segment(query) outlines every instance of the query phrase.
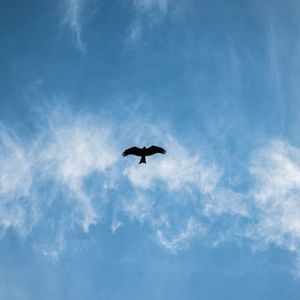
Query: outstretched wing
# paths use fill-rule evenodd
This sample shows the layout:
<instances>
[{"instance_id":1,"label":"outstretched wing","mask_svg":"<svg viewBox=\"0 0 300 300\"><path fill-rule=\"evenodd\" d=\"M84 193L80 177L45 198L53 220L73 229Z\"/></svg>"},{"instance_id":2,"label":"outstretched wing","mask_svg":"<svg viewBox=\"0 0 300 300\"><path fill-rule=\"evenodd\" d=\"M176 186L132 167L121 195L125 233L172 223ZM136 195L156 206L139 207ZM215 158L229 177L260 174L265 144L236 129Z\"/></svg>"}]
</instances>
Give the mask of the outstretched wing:
<instances>
[{"instance_id":1,"label":"outstretched wing","mask_svg":"<svg viewBox=\"0 0 300 300\"><path fill-rule=\"evenodd\" d=\"M131 155L142 156L141 151L141 149L137 147L133 147L126 149L122 154L124 157L128 155Z\"/></svg>"},{"instance_id":2,"label":"outstretched wing","mask_svg":"<svg viewBox=\"0 0 300 300\"><path fill-rule=\"evenodd\" d=\"M156 146L155 147L154 145L146 149L146 155L148 156L158 153L165 154L166 152L166 150L160 147Z\"/></svg>"}]
</instances>

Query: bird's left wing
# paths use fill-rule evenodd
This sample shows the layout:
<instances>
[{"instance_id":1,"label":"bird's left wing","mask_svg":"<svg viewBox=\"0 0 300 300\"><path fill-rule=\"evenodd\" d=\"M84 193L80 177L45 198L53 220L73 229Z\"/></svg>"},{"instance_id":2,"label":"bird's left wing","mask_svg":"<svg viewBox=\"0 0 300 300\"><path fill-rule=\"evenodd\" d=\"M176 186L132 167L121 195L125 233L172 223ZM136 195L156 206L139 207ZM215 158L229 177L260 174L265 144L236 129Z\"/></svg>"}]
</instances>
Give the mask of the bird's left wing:
<instances>
[{"instance_id":1,"label":"bird's left wing","mask_svg":"<svg viewBox=\"0 0 300 300\"><path fill-rule=\"evenodd\" d=\"M154 145L146 149L146 155L149 155L147 156L152 155L158 153L165 154L166 152L166 150L160 147L156 146L155 147Z\"/></svg>"},{"instance_id":2,"label":"bird's left wing","mask_svg":"<svg viewBox=\"0 0 300 300\"><path fill-rule=\"evenodd\" d=\"M133 147L126 149L122 154L123 156L132 155L141 156L141 149L137 147Z\"/></svg>"}]
</instances>

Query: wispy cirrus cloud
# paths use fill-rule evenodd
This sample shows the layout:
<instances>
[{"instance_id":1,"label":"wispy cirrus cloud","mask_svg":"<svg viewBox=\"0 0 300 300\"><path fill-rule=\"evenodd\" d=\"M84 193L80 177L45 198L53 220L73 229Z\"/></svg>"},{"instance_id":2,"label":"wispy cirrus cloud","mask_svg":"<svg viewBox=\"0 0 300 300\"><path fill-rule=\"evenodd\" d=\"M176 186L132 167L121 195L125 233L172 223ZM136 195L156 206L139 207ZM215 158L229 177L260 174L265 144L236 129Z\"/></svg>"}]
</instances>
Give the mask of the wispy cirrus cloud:
<instances>
[{"instance_id":1,"label":"wispy cirrus cloud","mask_svg":"<svg viewBox=\"0 0 300 300\"><path fill-rule=\"evenodd\" d=\"M162 230L158 229L156 232L156 236L160 244L168 250L173 253L175 253L179 250L184 249L188 247L189 243L195 236L200 237L206 234L206 228L204 227L197 221L194 218L190 217L187 221L185 226L178 231L180 232L172 233L172 236L166 236L164 232Z\"/></svg>"},{"instance_id":2,"label":"wispy cirrus cloud","mask_svg":"<svg viewBox=\"0 0 300 300\"><path fill-rule=\"evenodd\" d=\"M167 0L134 0L132 1L135 8L141 12L148 12L155 9L156 10L163 14L167 13L169 6L171 1Z\"/></svg>"},{"instance_id":3,"label":"wispy cirrus cloud","mask_svg":"<svg viewBox=\"0 0 300 300\"><path fill-rule=\"evenodd\" d=\"M18 232L23 238L38 231L39 227L49 230L53 236L52 243L43 236L36 240L35 249L53 261L57 261L62 251L68 247L64 239L66 232L80 229L84 232L88 232L90 227L101 223L104 217L111 225L112 233L117 234L119 228L129 222L137 222L149 229L157 243L172 253L188 247L194 239L207 239L213 246L227 239L235 239L251 241L252 245L260 249L273 244L299 255L300 235L300 208L299 204L300 188L300 150L281 140L272 141L264 147L254 150L248 166L250 182L248 191L237 191L225 184L226 170L207 157L198 144L195 151L162 124L142 121L139 127L132 121L125 119L120 132L120 124L85 113L71 113L68 108L61 108L52 113L43 112L43 118L47 120L40 125L31 140L24 141L19 138L17 133L2 126L0 130L0 224L2 237L10 227ZM135 157L122 158L121 154L126 144L147 145L151 142L167 147L167 156L158 155L150 157L146 167L139 165ZM108 216L107 211L109 205L113 212L111 221L107 220ZM220 221L223 226L215 226Z\"/></svg>"},{"instance_id":4,"label":"wispy cirrus cloud","mask_svg":"<svg viewBox=\"0 0 300 300\"><path fill-rule=\"evenodd\" d=\"M164 18L172 11L173 7L177 5L181 1L177 0L173 1L167 0L132 0L132 4L135 11L135 20L131 23L129 27L129 31L127 40L128 44L133 44L139 41L142 37L145 28L151 28L153 25L161 23Z\"/></svg>"},{"instance_id":5,"label":"wispy cirrus cloud","mask_svg":"<svg viewBox=\"0 0 300 300\"><path fill-rule=\"evenodd\" d=\"M2 225L2 230L13 227L22 235L29 234L32 229L56 200L58 196L63 198L72 216L71 223L81 225L84 231L88 231L90 225L97 223L99 215L92 203L94 195L91 191L87 192L85 188L85 182L92 173L103 174L115 161L117 156L113 147L114 143L109 134L109 128L97 127L86 118L75 118L69 113L57 116L48 116L48 122L34 138L33 142L25 144L18 140L15 133L6 129L2 129L0 135L1 149L0 194L2 199L0 212L1 216L0 221Z\"/></svg>"},{"instance_id":6,"label":"wispy cirrus cloud","mask_svg":"<svg viewBox=\"0 0 300 300\"><path fill-rule=\"evenodd\" d=\"M123 174L127 176L132 184L138 188L147 189L152 189L156 184L163 183L165 187L171 190L189 189L190 185L196 188L203 193L207 193L215 189L218 181L222 174L216 165L206 165L206 161L201 158L201 154L197 153L191 153L187 148L182 145L173 137L169 136L163 141L161 141L168 150L168 155L162 159L159 157L155 157L151 158L151 169L140 168L138 165L131 164L125 168Z\"/></svg>"},{"instance_id":7,"label":"wispy cirrus cloud","mask_svg":"<svg viewBox=\"0 0 300 300\"><path fill-rule=\"evenodd\" d=\"M156 188L160 188L162 197L171 197L181 192L187 198L185 208L189 211L191 194L209 193L214 189L220 175L217 167L206 163L204 158L190 152L172 134L158 124L154 126L144 121L137 127L129 121L124 122L121 133L119 124L97 119L88 114L73 114L66 108L61 108L49 114L43 111L44 120L31 142L24 143L18 142L17 133L1 130L1 156L3 160L0 175L0 191L3 205L0 214L3 233L7 228L13 228L18 232L24 231L24 236L29 235L39 224L43 224L43 218L58 205L63 207L57 214L49 216L57 226L57 235L61 236L61 226L72 228L77 224L87 233L91 225L98 224L105 213L108 194L114 195L115 211L111 226L114 232L125 223L124 218L136 220L152 228L154 236L158 232L164 233L168 236L172 235L174 225L179 219L178 211L183 208L175 202L157 201ZM152 141L163 144L168 150L168 157L151 157L152 168L142 168L130 158L124 160L120 155L127 142L140 144ZM43 241L36 247L49 256L55 256L55 250L50 248L48 252ZM188 214L181 222L185 222L192 217ZM182 249L182 243L175 242L173 246L173 252L177 243ZM166 213L170 204L173 210ZM165 135L168 139L163 142Z\"/></svg>"},{"instance_id":8,"label":"wispy cirrus cloud","mask_svg":"<svg viewBox=\"0 0 300 300\"><path fill-rule=\"evenodd\" d=\"M12 227L19 231L22 236L26 235L31 225L26 226L28 216L30 215L30 223L34 223L36 218L35 217L36 206L34 201L28 205L26 202L27 197L31 195L32 177L33 165L29 155L27 153L21 142L11 131L6 128L2 127L0 131L0 163L1 167L0 180L0 195L1 199L0 206L0 218L1 230L3 233L7 229Z\"/></svg>"},{"instance_id":9,"label":"wispy cirrus cloud","mask_svg":"<svg viewBox=\"0 0 300 300\"><path fill-rule=\"evenodd\" d=\"M168 0L132 0L132 6L135 12L135 17L129 26L127 38L127 42L130 46L140 40L145 29L153 27L153 25L161 23L162 21L181 0L172 1ZM85 53L86 48L82 38L82 17L84 9L87 5L88 0L64 0L61 6L62 14L62 23L68 27L74 36L79 50Z\"/></svg>"},{"instance_id":10,"label":"wispy cirrus cloud","mask_svg":"<svg viewBox=\"0 0 300 300\"><path fill-rule=\"evenodd\" d=\"M82 40L82 25L81 18L82 10L85 4L85 0L64 0L62 8L63 8L63 18L62 20L63 24L67 25L75 37L77 45L80 51L85 52L85 48L84 44Z\"/></svg>"},{"instance_id":11,"label":"wispy cirrus cloud","mask_svg":"<svg viewBox=\"0 0 300 300\"><path fill-rule=\"evenodd\" d=\"M255 239L260 245L267 246L273 244L287 249L300 255L300 158L300 150L281 140L274 140L265 147L255 152L250 167L250 171L254 178L254 186L252 193L257 211L257 222L251 229L249 233L251 238Z\"/></svg>"},{"instance_id":12,"label":"wispy cirrus cloud","mask_svg":"<svg viewBox=\"0 0 300 300\"><path fill-rule=\"evenodd\" d=\"M62 124L58 124L50 129L49 136L40 152L40 159L43 164L44 172L48 177L63 184L67 187L71 197L78 201L78 205L83 209L83 227L86 232L90 225L97 223L98 216L92 206L91 199L83 189L84 179L89 177L93 172L103 173L116 162L118 154L113 147L114 143L110 135L110 129L107 127L98 127L85 118L74 119L71 115L70 120Z\"/></svg>"}]
</instances>

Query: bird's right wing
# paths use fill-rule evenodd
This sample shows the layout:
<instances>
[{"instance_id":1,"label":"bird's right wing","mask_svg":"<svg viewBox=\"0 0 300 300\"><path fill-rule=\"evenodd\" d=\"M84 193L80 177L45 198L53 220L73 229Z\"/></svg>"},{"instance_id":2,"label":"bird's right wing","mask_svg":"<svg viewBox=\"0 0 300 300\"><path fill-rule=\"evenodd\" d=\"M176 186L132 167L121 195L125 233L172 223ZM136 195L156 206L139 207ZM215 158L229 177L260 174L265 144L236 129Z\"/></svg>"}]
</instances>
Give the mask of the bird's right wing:
<instances>
[{"instance_id":1,"label":"bird's right wing","mask_svg":"<svg viewBox=\"0 0 300 300\"><path fill-rule=\"evenodd\" d=\"M127 149L123 152L122 156L123 154L123 156L132 155L141 156L141 149L137 147L132 147Z\"/></svg>"}]
</instances>

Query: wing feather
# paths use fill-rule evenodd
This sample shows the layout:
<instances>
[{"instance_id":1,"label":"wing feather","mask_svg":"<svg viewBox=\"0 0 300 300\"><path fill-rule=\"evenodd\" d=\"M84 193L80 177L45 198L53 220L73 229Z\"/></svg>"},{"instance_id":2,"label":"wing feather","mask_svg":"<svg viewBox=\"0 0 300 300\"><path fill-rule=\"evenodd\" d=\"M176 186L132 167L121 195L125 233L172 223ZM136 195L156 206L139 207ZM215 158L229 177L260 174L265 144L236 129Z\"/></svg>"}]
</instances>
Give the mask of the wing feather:
<instances>
[{"instance_id":1,"label":"wing feather","mask_svg":"<svg viewBox=\"0 0 300 300\"><path fill-rule=\"evenodd\" d=\"M141 149L137 147L132 147L127 149L121 154L124 156L124 157L128 155L132 155L141 156Z\"/></svg>"},{"instance_id":2,"label":"wing feather","mask_svg":"<svg viewBox=\"0 0 300 300\"><path fill-rule=\"evenodd\" d=\"M166 152L166 150L160 147L152 145L152 146L146 149L146 155L148 156L153 155L157 153L165 154Z\"/></svg>"}]
</instances>

